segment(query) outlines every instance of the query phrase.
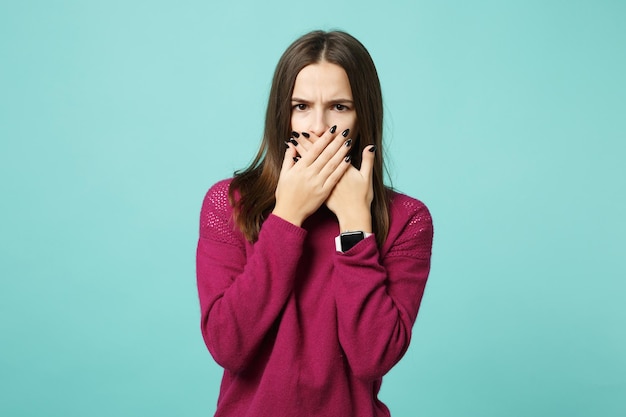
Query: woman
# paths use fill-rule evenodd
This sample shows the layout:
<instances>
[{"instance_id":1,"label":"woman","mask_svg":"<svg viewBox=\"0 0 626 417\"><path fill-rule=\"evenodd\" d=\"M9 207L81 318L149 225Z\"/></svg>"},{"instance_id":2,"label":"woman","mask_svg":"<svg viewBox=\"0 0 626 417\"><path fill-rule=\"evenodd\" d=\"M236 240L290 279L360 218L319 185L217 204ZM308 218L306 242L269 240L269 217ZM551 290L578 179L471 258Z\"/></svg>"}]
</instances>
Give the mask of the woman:
<instances>
[{"instance_id":1,"label":"woman","mask_svg":"<svg viewBox=\"0 0 626 417\"><path fill-rule=\"evenodd\" d=\"M428 209L419 201L386 188L383 182L382 130L383 110L380 83L370 55L359 41L345 33L316 31L299 38L285 52L277 65L271 89L262 144L252 164L229 180L218 182L208 192L203 203L197 257L197 274L201 313L201 329L206 345L217 363L224 368L216 416L360 416L389 416L388 409L377 397L383 377L406 352L430 268L432 224Z\"/></svg>"}]
</instances>

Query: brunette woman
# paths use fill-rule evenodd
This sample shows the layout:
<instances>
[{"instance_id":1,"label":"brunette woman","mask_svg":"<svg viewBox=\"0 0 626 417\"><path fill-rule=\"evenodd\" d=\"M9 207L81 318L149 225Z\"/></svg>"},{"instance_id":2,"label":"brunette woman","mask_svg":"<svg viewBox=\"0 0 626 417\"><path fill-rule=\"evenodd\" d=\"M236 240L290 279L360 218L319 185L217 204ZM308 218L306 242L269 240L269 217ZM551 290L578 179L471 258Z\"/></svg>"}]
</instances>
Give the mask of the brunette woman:
<instances>
[{"instance_id":1,"label":"brunette woman","mask_svg":"<svg viewBox=\"0 0 626 417\"><path fill-rule=\"evenodd\" d=\"M197 255L197 275L203 339L216 362L225 368L215 416L302 416L347 417L390 416L387 408L377 397L383 376L397 363L407 350L429 272L433 229L430 214L422 202L387 188L383 181L383 109L380 85L373 61L362 43L346 33L314 31L296 40L284 53L276 68L269 99L263 141L251 166L214 185L207 193L202 207Z\"/></svg>"}]
</instances>

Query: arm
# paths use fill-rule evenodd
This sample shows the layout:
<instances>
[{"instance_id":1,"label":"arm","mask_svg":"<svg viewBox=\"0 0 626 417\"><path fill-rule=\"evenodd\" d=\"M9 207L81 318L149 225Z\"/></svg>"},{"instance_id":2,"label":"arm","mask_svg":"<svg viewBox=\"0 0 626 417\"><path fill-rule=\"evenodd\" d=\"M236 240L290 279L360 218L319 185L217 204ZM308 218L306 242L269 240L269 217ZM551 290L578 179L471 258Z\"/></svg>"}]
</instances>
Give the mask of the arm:
<instances>
[{"instance_id":1,"label":"arm","mask_svg":"<svg viewBox=\"0 0 626 417\"><path fill-rule=\"evenodd\" d=\"M197 249L197 281L201 311L201 331L207 347L218 364L233 372L241 371L249 364L268 331L276 320L292 290L295 273L306 231L272 215L264 222L257 241L247 256L243 237L235 230L231 218L231 210L227 201L228 184L222 182L213 187L206 195L201 214L200 236ZM275 247L280 241L280 252Z\"/></svg>"},{"instance_id":2,"label":"arm","mask_svg":"<svg viewBox=\"0 0 626 417\"><path fill-rule=\"evenodd\" d=\"M427 209L420 203L418 210L409 217L401 232L395 234L389 251L380 262L379 252L373 235L369 237L344 254L335 253L333 282L337 306L339 339L353 373L362 379L378 379L388 372L403 356L409 345L412 327L416 318L429 272L432 241L432 222Z\"/></svg>"},{"instance_id":3,"label":"arm","mask_svg":"<svg viewBox=\"0 0 626 417\"><path fill-rule=\"evenodd\" d=\"M253 357L267 333L280 314L291 292L306 233L299 225L324 202L337 182L350 165L344 159L348 149L344 144L344 137L336 135L332 129L323 135L317 143L311 146L311 151L297 162L297 153L292 143L286 150L275 193L276 203L273 212L262 225L258 239L248 254L242 235L234 232L231 220L232 212L227 199L228 187L225 182L220 183L207 193L202 209L200 235L197 253L197 275L202 317L201 326L205 342L216 361L225 368L235 372L244 369Z\"/></svg>"}]
</instances>

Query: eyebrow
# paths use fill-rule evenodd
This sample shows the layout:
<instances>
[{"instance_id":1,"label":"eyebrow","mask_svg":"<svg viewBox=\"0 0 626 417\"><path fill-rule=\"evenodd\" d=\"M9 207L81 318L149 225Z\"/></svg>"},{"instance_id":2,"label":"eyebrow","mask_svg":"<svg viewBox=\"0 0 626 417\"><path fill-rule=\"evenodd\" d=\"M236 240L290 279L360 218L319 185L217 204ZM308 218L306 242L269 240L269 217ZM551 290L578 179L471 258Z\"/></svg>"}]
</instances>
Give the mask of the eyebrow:
<instances>
[{"instance_id":1,"label":"eyebrow","mask_svg":"<svg viewBox=\"0 0 626 417\"><path fill-rule=\"evenodd\" d=\"M344 98L338 98L336 99L330 100L326 103L324 104L337 103L353 103L353 100L348 99ZM291 102L295 102L307 104L311 104L312 102L311 101L296 97L292 97Z\"/></svg>"}]
</instances>

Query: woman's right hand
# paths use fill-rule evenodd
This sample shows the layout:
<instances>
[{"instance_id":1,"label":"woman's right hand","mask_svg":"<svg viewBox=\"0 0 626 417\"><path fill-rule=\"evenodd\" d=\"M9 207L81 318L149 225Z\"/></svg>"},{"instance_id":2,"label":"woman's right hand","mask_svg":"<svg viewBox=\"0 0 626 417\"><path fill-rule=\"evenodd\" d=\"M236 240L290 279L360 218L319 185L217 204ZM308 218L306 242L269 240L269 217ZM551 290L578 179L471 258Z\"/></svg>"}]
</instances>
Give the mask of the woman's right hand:
<instances>
[{"instance_id":1,"label":"woman's right hand","mask_svg":"<svg viewBox=\"0 0 626 417\"><path fill-rule=\"evenodd\" d=\"M301 226L303 222L323 204L345 172L351 165L347 157L350 147L344 145L346 140L334 127L327 131L314 142L303 157L297 158L298 154L295 145L289 141L285 154L275 194L276 204L272 213L297 226Z\"/></svg>"}]
</instances>

